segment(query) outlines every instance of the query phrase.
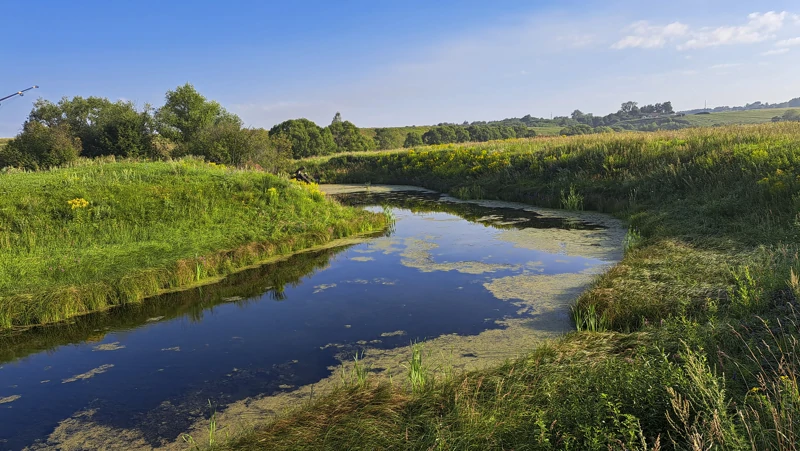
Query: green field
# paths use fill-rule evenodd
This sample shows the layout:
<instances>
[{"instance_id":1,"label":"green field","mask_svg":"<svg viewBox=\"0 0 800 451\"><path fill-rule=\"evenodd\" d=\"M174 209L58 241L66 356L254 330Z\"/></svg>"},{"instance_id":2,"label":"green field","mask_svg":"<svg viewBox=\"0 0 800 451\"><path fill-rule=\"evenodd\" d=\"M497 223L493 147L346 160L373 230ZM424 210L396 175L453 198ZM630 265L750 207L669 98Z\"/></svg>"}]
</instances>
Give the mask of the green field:
<instances>
[{"instance_id":1,"label":"green field","mask_svg":"<svg viewBox=\"0 0 800 451\"><path fill-rule=\"evenodd\" d=\"M385 217L332 203L313 185L302 185L266 173L228 168L192 158L174 161L145 163L89 161L77 166L33 173L14 171L0 177L0 267L0 328L47 323L129 302L136 302L165 290L184 287L218 277L263 260L357 233L381 230L385 225Z\"/></svg>"},{"instance_id":2,"label":"green field","mask_svg":"<svg viewBox=\"0 0 800 451\"><path fill-rule=\"evenodd\" d=\"M773 117L783 115L786 111L798 108L786 108L784 109L770 109L754 110L723 112L707 114L699 114L687 115L681 118L687 120L694 126L702 127L724 125L749 124L754 124L771 122Z\"/></svg>"},{"instance_id":3,"label":"green field","mask_svg":"<svg viewBox=\"0 0 800 451\"><path fill-rule=\"evenodd\" d=\"M529 127L533 130L540 136L557 136L564 127L557 125L551 125L553 126L535 127Z\"/></svg>"},{"instance_id":4,"label":"green field","mask_svg":"<svg viewBox=\"0 0 800 451\"><path fill-rule=\"evenodd\" d=\"M413 184L449 192L460 197L513 200L541 206L584 208L612 213L630 222L625 258L576 301L572 314L579 331L534 349L503 365L464 374L452 374L418 347L407 363L407 373L388 379L354 368L359 377L269 423L245 432L218 446L223 449L294 449L299 442L311 449L794 449L800 438L800 355L798 306L800 302L800 177L800 123L783 123L647 133L609 134L428 147L406 151L354 154L303 162L323 175L323 181Z\"/></svg>"}]
</instances>

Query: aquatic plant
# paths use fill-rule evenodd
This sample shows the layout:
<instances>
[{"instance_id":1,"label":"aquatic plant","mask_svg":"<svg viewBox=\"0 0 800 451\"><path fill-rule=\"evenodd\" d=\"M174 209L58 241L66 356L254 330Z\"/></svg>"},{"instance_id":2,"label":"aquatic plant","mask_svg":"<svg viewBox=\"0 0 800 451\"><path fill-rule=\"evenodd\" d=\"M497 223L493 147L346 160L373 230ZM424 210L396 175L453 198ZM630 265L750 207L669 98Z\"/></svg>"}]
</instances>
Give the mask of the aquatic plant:
<instances>
[{"instance_id":1,"label":"aquatic plant","mask_svg":"<svg viewBox=\"0 0 800 451\"><path fill-rule=\"evenodd\" d=\"M431 376L428 367L423 364L423 344L415 342L411 344L411 355L409 361L404 366L407 370L408 381L412 391L416 393L423 391L431 381Z\"/></svg>"},{"instance_id":2,"label":"aquatic plant","mask_svg":"<svg viewBox=\"0 0 800 451\"><path fill-rule=\"evenodd\" d=\"M640 245L642 241L642 237L638 230L634 228L629 228L623 240L623 248L626 253L634 249Z\"/></svg>"},{"instance_id":3,"label":"aquatic plant","mask_svg":"<svg viewBox=\"0 0 800 451\"><path fill-rule=\"evenodd\" d=\"M344 387L359 387L363 388L367 383L371 367L363 363L364 351L355 353L352 366L349 370L345 368L343 363L340 369L340 379Z\"/></svg>"},{"instance_id":4,"label":"aquatic plant","mask_svg":"<svg viewBox=\"0 0 800 451\"><path fill-rule=\"evenodd\" d=\"M579 306L571 306L571 314L577 330L579 331L598 332L607 331L611 325L606 314L597 312L595 305L590 305L584 310Z\"/></svg>"},{"instance_id":5,"label":"aquatic plant","mask_svg":"<svg viewBox=\"0 0 800 451\"><path fill-rule=\"evenodd\" d=\"M565 194L563 189L560 196L561 206L563 209L576 211L577 210L583 210L583 203L584 199L582 195L578 194L575 189L574 185L569 186L569 192Z\"/></svg>"}]
</instances>

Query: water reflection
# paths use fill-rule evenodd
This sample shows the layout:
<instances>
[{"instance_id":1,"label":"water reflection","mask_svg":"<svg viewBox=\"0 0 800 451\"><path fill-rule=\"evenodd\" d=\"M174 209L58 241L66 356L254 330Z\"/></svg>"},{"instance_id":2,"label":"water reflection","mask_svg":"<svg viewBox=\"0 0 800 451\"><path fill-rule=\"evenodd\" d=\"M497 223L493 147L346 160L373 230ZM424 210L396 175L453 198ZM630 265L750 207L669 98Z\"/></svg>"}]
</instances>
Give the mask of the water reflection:
<instances>
[{"instance_id":1,"label":"water reflection","mask_svg":"<svg viewBox=\"0 0 800 451\"><path fill-rule=\"evenodd\" d=\"M121 431L140 440L144 449L175 440L191 425L206 414L209 400L222 412L228 406L266 395L284 393L328 377L340 361L363 349L371 356L388 354L414 340L454 340L492 332L492 339L460 354L482 357L518 351L522 332L508 326L518 319L525 329L550 334L570 328L565 306L586 281L585 272L609 262L604 253L607 234L603 226L574 217L549 216L518 208L499 208L449 201L435 193L413 191L336 195L345 204L390 209L397 219L393 235L371 238L363 243L299 254L285 260L232 275L219 283L174 293L105 312L80 317L68 323L0 335L0 409L0 437L5 447L20 448L47 438L53 447L64 447L76 431L94 430L93 440L102 440L101 431ZM100 442L83 448L104 448Z\"/></svg>"}]
</instances>

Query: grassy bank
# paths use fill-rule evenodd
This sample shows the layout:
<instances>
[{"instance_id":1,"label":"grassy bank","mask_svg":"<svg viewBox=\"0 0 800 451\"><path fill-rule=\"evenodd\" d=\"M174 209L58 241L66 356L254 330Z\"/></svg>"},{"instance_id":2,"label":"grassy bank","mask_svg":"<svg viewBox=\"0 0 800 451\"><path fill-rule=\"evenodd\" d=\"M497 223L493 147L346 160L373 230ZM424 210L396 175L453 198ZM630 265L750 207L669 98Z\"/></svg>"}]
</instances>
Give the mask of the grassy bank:
<instances>
[{"instance_id":1,"label":"grassy bank","mask_svg":"<svg viewBox=\"0 0 800 451\"><path fill-rule=\"evenodd\" d=\"M285 254L352 234L380 230L386 223L382 216L341 206L326 199L316 187L303 186L264 173L232 169L189 159L155 163L95 162L69 168L33 173L8 173L0 175L0 293L0 328L53 322L116 305L139 301L168 289L183 287L221 276L276 255Z\"/></svg>"},{"instance_id":2,"label":"grassy bank","mask_svg":"<svg viewBox=\"0 0 800 451\"><path fill-rule=\"evenodd\" d=\"M795 449L800 438L798 334L800 198L800 124L769 124L646 134L603 135L416 149L412 151L343 156L304 163L327 181L415 184L469 198L498 198L549 207L584 208L612 213L630 221L624 259L577 300L573 313L580 330L501 366L461 375L433 374L436 363L410 356L407 377L388 381L375 377L359 378L295 411L219 446L230 449L294 449L300 442L313 449Z\"/></svg>"}]
</instances>

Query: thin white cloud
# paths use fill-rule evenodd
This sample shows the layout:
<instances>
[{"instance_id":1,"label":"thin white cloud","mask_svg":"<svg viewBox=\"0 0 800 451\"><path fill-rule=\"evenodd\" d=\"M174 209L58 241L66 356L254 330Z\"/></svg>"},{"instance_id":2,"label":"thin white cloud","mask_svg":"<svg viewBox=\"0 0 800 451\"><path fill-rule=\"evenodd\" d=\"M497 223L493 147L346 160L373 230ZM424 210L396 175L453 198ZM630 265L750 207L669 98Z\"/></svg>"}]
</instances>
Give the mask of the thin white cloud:
<instances>
[{"instance_id":1,"label":"thin white cloud","mask_svg":"<svg viewBox=\"0 0 800 451\"><path fill-rule=\"evenodd\" d=\"M558 41L566 43L569 47L576 48L582 48L587 47L591 45L596 42L596 36L589 34L583 34L577 33L575 34L560 36L557 39Z\"/></svg>"},{"instance_id":2,"label":"thin white cloud","mask_svg":"<svg viewBox=\"0 0 800 451\"><path fill-rule=\"evenodd\" d=\"M765 56L772 56L779 55L787 53L791 49L787 48L778 48L780 49L775 49L764 52L760 55Z\"/></svg>"},{"instance_id":3,"label":"thin white cloud","mask_svg":"<svg viewBox=\"0 0 800 451\"><path fill-rule=\"evenodd\" d=\"M662 48L669 44L676 43L676 48L680 50L706 48L727 45L756 43L776 39L776 33L782 29L787 19L796 20L797 15L792 15L785 11L781 12L770 11L765 13L755 12L748 15L746 24L714 27L703 27L695 30L688 25L679 22L675 22L665 25L654 25L647 21L641 21L633 23L623 31L629 34L612 45L613 49L639 48L648 49Z\"/></svg>"},{"instance_id":4,"label":"thin white cloud","mask_svg":"<svg viewBox=\"0 0 800 451\"><path fill-rule=\"evenodd\" d=\"M794 37L796 38L787 39L776 42L775 46L780 47L789 47L796 46L800 45L800 37Z\"/></svg>"},{"instance_id":5,"label":"thin white cloud","mask_svg":"<svg viewBox=\"0 0 800 451\"><path fill-rule=\"evenodd\" d=\"M722 64L716 64L711 66L710 68L713 69L723 69L737 67L743 65L740 63L724 63Z\"/></svg>"},{"instance_id":6,"label":"thin white cloud","mask_svg":"<svg viewBox=\"0 0 800 451\"><path fill-rule=\"evenodd\" d=\"M632 33L628 35L611 46L615 49L636 48L660 48L680 37L685 36L690 27L677 21L664 26L651 25L648 21L638 21L629 26L626 30Z\"/></svg>"}]
</instances>

